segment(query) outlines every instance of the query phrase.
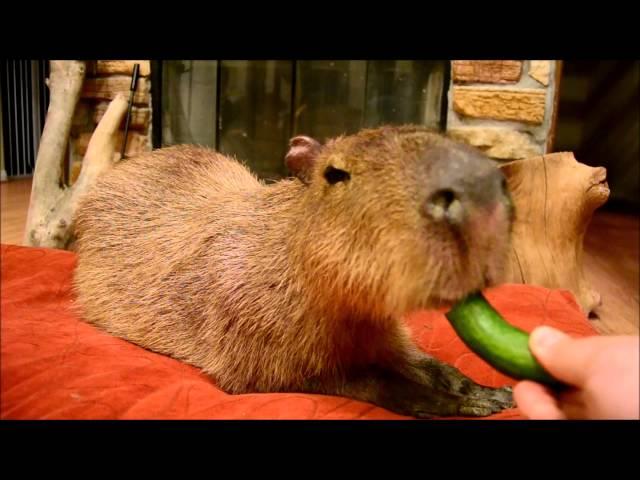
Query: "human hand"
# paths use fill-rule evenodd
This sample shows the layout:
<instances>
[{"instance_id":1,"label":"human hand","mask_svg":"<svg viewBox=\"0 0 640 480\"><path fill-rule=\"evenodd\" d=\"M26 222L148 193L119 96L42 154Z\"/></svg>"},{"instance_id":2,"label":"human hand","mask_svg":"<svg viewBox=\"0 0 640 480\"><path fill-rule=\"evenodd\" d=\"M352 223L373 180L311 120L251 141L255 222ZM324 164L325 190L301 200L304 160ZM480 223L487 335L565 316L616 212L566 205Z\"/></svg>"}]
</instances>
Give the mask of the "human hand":
<instances>
[{"instance_id":1,"label":"human hand","mask_svg":"<svg viewBox=\"0 0 640 480\"><path fill-rule=\"evenodd\" d=\"M529 419L640 419L639 388L640 336L597 336L574 339L555 329L543 325L532 332L529 343L532 353L549 373L570 387L565 391L557 394L541 384L530 381L522 381L514 387L514 398L520 411Z\"/></svg>"}]
</instances>

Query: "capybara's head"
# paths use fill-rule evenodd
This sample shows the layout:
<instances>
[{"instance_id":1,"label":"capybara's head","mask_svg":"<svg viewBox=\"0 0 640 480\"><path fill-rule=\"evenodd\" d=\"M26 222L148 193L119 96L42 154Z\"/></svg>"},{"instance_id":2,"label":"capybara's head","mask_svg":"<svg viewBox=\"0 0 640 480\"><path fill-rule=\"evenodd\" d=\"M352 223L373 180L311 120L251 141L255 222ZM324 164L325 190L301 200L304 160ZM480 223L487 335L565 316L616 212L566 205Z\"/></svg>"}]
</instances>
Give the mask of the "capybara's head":
<instances>
[{"instance_id":1,"label":"capybara's head","mask_svg":"<svg viewBox=\"0 0 640 480\"><path fill-rule=\"evenodd\" d=\"M400 315L413 310L455 301L470 292L499 282L502 269L508 254L513 208L503 175L494 163L474 148L447 138L424 127L402 126L364 130L354 135L340 137L321 144L307 136L292 139L286 161L291 172L305 185L299 201L304 218L299 218L295 239L305 277L341 308L365 314Z\"/></svg>"}]
</instances>

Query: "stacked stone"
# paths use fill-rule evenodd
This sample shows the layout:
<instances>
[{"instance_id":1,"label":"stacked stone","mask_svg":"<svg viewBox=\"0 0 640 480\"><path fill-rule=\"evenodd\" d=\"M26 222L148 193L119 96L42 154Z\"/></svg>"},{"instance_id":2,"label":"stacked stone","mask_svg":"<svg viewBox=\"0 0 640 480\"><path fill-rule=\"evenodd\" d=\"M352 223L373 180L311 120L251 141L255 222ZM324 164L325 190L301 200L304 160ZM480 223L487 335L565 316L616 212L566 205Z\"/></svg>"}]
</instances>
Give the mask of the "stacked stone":
<instances>
[{"instance_id":1,"label":"stacked stone","mask_svg":"<svg viewBox=\"0 0 640 480\"><path fill-rule=\"evenodd\" d=\"M546 153L553 122L555 85L554 79L556 61L518 60L465 61L452 61L451 87L449 93L449 108L447 120L447 130L449 134L478 148L494 159L506 161L526 158Z\"/></svg>"}]
</instances>

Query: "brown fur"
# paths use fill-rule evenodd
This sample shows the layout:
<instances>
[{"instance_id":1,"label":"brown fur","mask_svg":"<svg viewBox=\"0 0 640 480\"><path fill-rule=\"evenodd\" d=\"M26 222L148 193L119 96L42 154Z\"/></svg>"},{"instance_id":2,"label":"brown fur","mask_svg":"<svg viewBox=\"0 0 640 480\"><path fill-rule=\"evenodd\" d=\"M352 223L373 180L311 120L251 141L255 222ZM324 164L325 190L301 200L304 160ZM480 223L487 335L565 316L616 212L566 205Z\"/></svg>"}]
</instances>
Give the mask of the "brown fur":
<instances>
[{"instance_id":1,"label":"brown fur","mask_svg":"<svg viewBox=\"0 0 640 480\"><path fill-rule=\"evenodd\" d=\"M79 257L75 280L78 301L86 320L117 336L200 367L227 392L315 391L348 395L389 406L370 394L352 394L347 384L353 372L363 372L372 366L406 372L426 358L412 343L401 316L412 310L427 307L440 300L453 300L498 278L508 244L509 224L506 209L497 209L494 228L467 229L459 236L427 219L422 212L435 168L447 165L431 159L437 153L472 159L478 172L494 167L476 151L419 127L388 127L334 139L321 148L305 182L294 177L266 186L235 160L201 147L179 146L157 150L120 163L102 177L83 202L76 219ZM322 175L328 165L350 172L350 180L330 185ZM478 206L476 224L488 215ZM376 389L368 380L364 390Z\"/></svg>"}]
</instances>

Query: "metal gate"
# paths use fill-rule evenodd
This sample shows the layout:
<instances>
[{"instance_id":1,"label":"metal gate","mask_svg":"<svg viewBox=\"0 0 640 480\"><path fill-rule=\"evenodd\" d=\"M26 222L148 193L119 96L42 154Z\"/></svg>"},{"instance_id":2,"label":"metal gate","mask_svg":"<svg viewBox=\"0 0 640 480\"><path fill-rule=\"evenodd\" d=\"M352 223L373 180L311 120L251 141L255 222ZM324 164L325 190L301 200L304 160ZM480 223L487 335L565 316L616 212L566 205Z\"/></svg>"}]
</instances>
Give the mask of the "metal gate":
<instances>
[{"instance_id":1,"label":"metal gate","mask_svg":"<svg viewBox=\"0 0 640 480\"><path fill-rule=\"evenodd\" d=\"M45 83L48 73L48 61L42 60L1 60L0 65L0 93L1 97L3 150L6 172L9 177L30 176L33 172L49 100L49 93Z\"/></svg>"}]
</instances>

